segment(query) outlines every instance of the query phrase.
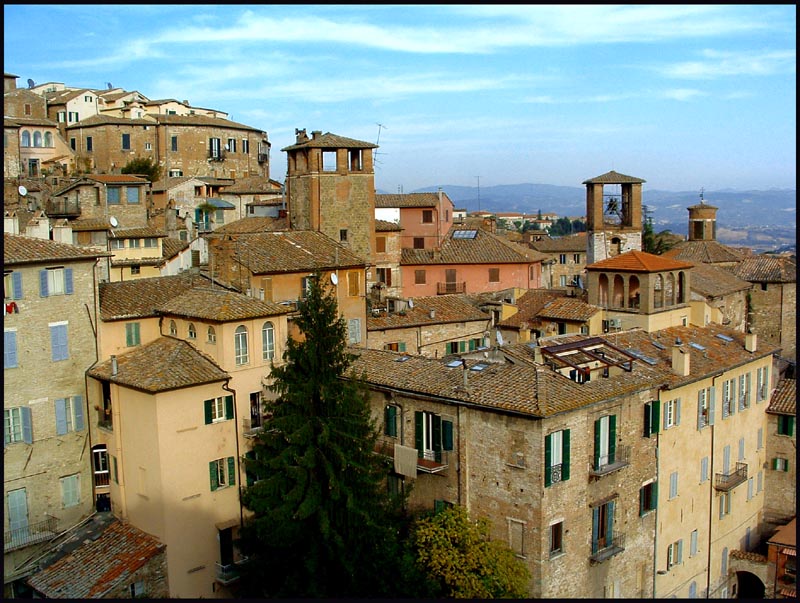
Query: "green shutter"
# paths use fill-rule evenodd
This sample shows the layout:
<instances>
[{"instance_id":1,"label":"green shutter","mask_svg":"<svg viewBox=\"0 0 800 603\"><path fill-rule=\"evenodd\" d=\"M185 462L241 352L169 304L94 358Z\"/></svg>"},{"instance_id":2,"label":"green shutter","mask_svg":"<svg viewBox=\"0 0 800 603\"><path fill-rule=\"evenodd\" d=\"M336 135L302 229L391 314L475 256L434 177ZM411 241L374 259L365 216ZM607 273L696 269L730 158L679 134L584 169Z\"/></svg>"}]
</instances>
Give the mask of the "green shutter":
<instances>
[{"instance_id":1,"label":"green shutter","mask_svg":"<svg viewBox=\"0 0 800 603\"><path fill-rule=\"evenodd\" d=\"M396 423L397 407L392 405L388 405L385 407L384 420L384 434L389 436L396 437L397 433Z\"/></svg>"},{"instance_id":2,"label":"green shutter","mask_svg":"<svg viewBox=\"0 0 800 603\"><path fill-rule=\"evenodd\" d=\"M418 458L424 458L423 437L423 413L419 411L415 411L415 446L418 452Z\"/></svg>"},{"instance_id":3,"label":"green shutter","mask_svg":"<svg viewBox=\"0 0 800 603\"><path fill-rule=\"evenodd\" d=\"M568 429L562 431L562 475L561 477L562 481L567 481L570 476L570 430Z\"/></svg>"},{"instance_id":4,"label":"green shutter","mask_svg":"<svg viewBox=\"0 0 800 603\"><path fill-rule=\"evenodd\" d=\"M788 417L787 431L787 435L789 436L793 436L794 432L795 417Z\"/></svg>"},{"instance_id":5,"label":"green shutter","mask_svg":"<svg viewBox=\"0 0 800 603\"><path fill-rule=\"evenodd\" d=\"M594 424L594 467L595 469L599 468L600 464L600 440L601 426L599 418Z\"/></svg>"},{"instance_id":6,"label":"green shutter","mask_svg":"<svg viewBox=\"0 0 800 603\"><path fill-rule=\"evenodd\" d=\"M205 418L205 424L212 424L212 410L213 400L204 400Z\"/></svg>"},{"instance_id":7,"label":"green shutter","mask_svg":"<svg viewBox=\"0 0 800 603\"><path fill-rule=\"evenodd\" d=\"M469 341L469 351L474 351L476 348L475 341L476 340L472 339L470 340Z\"/></svg>"},{"instance_id":8,"label":"green shutter","mask_svg":"<svg viewBox=\"0 0 800 603\"><path fill-rule=\"evenodd\" d=\"M641 487L639 493L639 515L642 516L645 514L647 506L646 497L646 487Z\"/></svg>"},{"instance_id":9,"label":"green shutter","mask_svg":"<svg viewBox=\"0 0 800 603\"><path fill-rule=\"evenodd\" d=\"M226 419L233 419L234 417L233 398L232 394L225 397L225 409Z\"/></svg>"},{"instance_id":10,"label":"green shutter","mask_svg":"<svg viewBox=\"0 0 800 603\"><path fill-rule=\"evenodd\" d=\"M613 464L615 461L616 439L616 415L611 415L609 418L609 437L608 448L609 464Z\"/></svg>"},{"instance_id":11,"label":"green shutter","mask_svg":"<svg viewBox=\"0 0 800 603\"><path fill-rule=\"evenodd\" d=\"M652 509L656 509L657 507L658 495L658 482L656 481L657 482L653 482L652 493L652 501L651 505Z\"/></svg>"},{"instance_id":12,"label":"green shutter","mask_svg":"<svg viewBox=\"0 0 800 603\"><path fill-rule=\"evenodd\" d=\"M236 485L236 464L235 457L228 457L227 461L228 467L228 473L229 485L232 486Z\"/></svg>"},{"instance_id":13,"label":"green shutter","mask_svg":"<svg viewBox=\"0 0 800 603\"><path fill-rule=\"evenodd\" d=\"M438 499L434 499L434 513L437 514L445 509L445 505L443 500Z\"/></svg>"},{"instance_id":14,"label":"green shutter","mask_svg":"<svg viewBox=\"0 0 800 603\"><path fill-rule=\"evenodd\" d=\"M463 352L462 353L466 351L466 342L464 341L460 341L459 344L459 352Z\"/></svg>"},{"instance_id":15,"label":"green shutter","mask_svg":"<svg viewBox=\"0 0 800 603\"><path fill-rule=\"evenodd\" d=\"M649 437L652 432L651 428L652 414L652 403L647 403L643 406L644 412L644 417L643 424L644 422L643 433L643 437Z\"/></svg>"},{"instance_id":16,"label":"green shutter","mask_svg":"<svg viewBox=\"0 0 800 603\"><path fill-rule=\"evenodd\" d=\"M435 462L441 462L442 457L441 453L442 449L442 421L440 416L434 414L433 419L432 440Z\"/></svg>"},{"instance_id":17,"label":"green shutter","mask_svg":"<svg viewBox=\"0 0 800 603\"><path fill-rule=\"evenodd\" d=\"M399 342L398 345L398 351L401 352L405 352L406 350L406 343L404 342Z\"/></svg>"},{"instance_id":18,"label":"green shutter","mask_svg":"<svg viewBox=\"0 0 800 603\"><path fill-rule=\"evenodd\" d=\"M442 446L443 450L452 451L453 449L453 422L444 420L442 422Z\"/></svg>"},{"instance_id":19,"label":"green shutter","mask_svg":"<svg viewBox=\"0 0 800 603\"><path fill-rule=\"evenodd\" d=\"M211 491L215 491L218 487L218 483L217 468L216 461L209 462L210 486Z\"/></svg>"},{"instance_id":20,"label":"green shutter","mask_svg":"<svg viewBox=\"0 0 800 603\"><path fill-rule=\"evenodd\" d=\"M660 429L661 407L660 400L655 400L652 402L653 408L653 412L651 426L651 434L658 433Z\"/></svg>"},{"instance_id":21,"label":"green shutter","mask_svg":"<svg viewBox=\"0 0 800 603\"><path fill-rule=\"evenodd\" d=\"M544 468L545 474L545 487L549 487L551 484L551 463L552 455L551 451L552 439L552 434L545 436L545 450L544 454L545 458Z\"/></svg>"}]
</instances>

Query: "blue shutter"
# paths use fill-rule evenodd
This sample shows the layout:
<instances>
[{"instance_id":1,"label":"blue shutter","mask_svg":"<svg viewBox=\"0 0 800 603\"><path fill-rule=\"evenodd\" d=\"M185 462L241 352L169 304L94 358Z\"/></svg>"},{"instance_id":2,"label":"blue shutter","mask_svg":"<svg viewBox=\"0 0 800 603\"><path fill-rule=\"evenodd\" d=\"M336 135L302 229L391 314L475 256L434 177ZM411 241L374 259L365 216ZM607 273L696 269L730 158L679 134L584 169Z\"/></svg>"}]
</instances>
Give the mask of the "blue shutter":
<instances>
[{"instance_id":1,"label":"blue shutter","mask_svg":"<svg viewBox=\"0 0 800 603\"><path fill-rule=\"evenodd\" d=\"M16 331L4 331L4 368L13 368L18 366L17 361L17 354Z\"/></svg>"},{"instance_id":2,"label":"blue shutter","mask_svg":"<svg viewBox=\"0 0 800 603\"><path fill-rule=\"evenodd\" d=\"M664 413L663 420L665 426L665 430L669 428L668 415L668 410L670 407L670 403L671 402L667 401L664 406L663 413Z\"/></svg>"},{"instance_id":3,"label":"blue shutter","mask_svg":"<svg viewBox=\"0 0 800 603\"><path fill-rule=\"evenodd\" d=\"M709 398L708 402L709 406L709 414L708 425L714 425L715 405L715 393L716 389L713 385L708 391Z\"/></svg>"},{"instance_id":4,"label":"blue shutter","mask_svg":"<svg viewBox=\"0 0 800 603\"><path fill-rule=\"evenodd\" d=\"M65 399L56 399L55 402L56 426L56 431L57 435L63 435L67 433L66 403Z\"/></svg>"},{"instance_id":5,"label":"blue shutter","mask_svg":"<svg viewBox=\"0 0 800 603\"><path fill-rule=\"evenodd\" d=\"M64 286L65 294L73 294L73 268L66 267L64 270Z\"/></svg>"},{"instance_id":6,"label":"blue shutter","mask_svg":"<svg viewBox=\"0 0 800 603\"><path fill-rule=\"evenodd\" d=\"M704 425L703 421L702 402L704 394L704 390L702 389L697 393L698 398L697 409L697 429L700 430Z\"/></svg>"},{"instance_id":7,"label":"blue shutter","mask_svg":"<svg viewBox=\"0 0 800 603\"><path fill-rule=\"evenodd\" d=\"M680 425L681 409L681 399L677 397L675 404L675 426L676 426Z\"/></svg>"},{"instance_id":8,"label":"blue shutter","mask_svg":"<svg viewBox=\"0 0 800 603\"><path fill-rule=\"evenodd\" d=\"M48 297L48 272L45 268L39 272L40 280L40 297Z\"/></svg>"},{"instance_id":9,"label":"blue shutter","mask_svg":"<svg viewBox=\"0 0 800 603\"><path fill-rule=\"evenodd\" d=\"M74 411L75 423L74 427L75 431L82 431L84 428L83 401L81 395L77 395L73 397L73 407Z\"/></svg>"},{"instance_id":10,"label":"blue shutter","mask_svg":"<svg viewBox=\"0 0 800 603\"><path fill-rule=\"evenodd\" d=\"M22 274L19 272L12 272L12 279L13 299L20 299L23 297L22 284Z\"/></svg>"},{"instance_id":11,"label":"blue shutter","mask_svg":"<svg viewBox=\"0 0 800 603\"><path fill-rule=\"evenodd\" d=\"M749 406L751 401L751 374L749 371L746 375L746 402L747 406Z\"/></svg>"},{"instance_id":12,"label":"blue shutter","mask_svg":"<svg viewBox=\"0 0 800 603\"><path fill-rule=\"evenodd\" d=\"M51 356L53 361L58 361L68 359L67 325L55 325L50 328L51 334Z\"/></svg>"},{"instance_id":13,"label":"blue shutter","mask_svg":"<svg viewBox=\"0 0 800 603\"><path fill-rule=\"evenodd\" d=\"M730 445L726 445L723 450L723 473L728 475L730 467Z\"/></svg>"},{"instance_id":14,"label":"blue shutter","mask_svg":"<svg viewBox=\"0 0 800 603\"><path fill-rule=\"evenodd\" d=\"M28 444L32 444L33 440L32 431L32 422L31 411L29 407L21 407L22 428L23 436L23 441Z\"/></svg>"},{"instance_id":15,"label":"blue shutter","mask_svg":"<svg viewBox=\"0 0 800 603\"><path fill-rule=\"evenodd\" d=\"M677 563L682 563L683 543L683 539L679 539L678 541L677 554Z\"/></svg>"},{"instance_id":16,"label":"blue shutter","mask_svg":"<svg viewBox=\"0 0 800 603\"><path fill-rule=\"evenodd\" d=\"M730 380L730 401L731 399L730 408L730 415L735 414L738 406L738 399L736 395L736 388L737 380L734 378Z\"/></svg>"},{"instance_id":17,"label":"blue shutter","mask_svg":"<svg viewBox=\"0 0 800 603\"><path fill-rule=\"evenodd\" d=\"M562 481L568 480L570 475L570 430L568 429L562 431L562 468L561 477Z\"/></svg>"}]
</instances>

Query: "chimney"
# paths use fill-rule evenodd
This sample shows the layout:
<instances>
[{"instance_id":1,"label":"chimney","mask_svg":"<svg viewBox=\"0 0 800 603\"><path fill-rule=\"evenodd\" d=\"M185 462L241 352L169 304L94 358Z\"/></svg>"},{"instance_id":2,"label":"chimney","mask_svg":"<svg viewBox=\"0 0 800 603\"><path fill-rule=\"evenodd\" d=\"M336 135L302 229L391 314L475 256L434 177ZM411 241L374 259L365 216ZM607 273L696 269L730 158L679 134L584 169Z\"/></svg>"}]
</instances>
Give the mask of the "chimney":
<instances>
[{"instance_id":1,"label":"chimney","mask_svg":"<svg viewBox=\"0 0 800 603\"><path fill-rule=\"evenodd\" d=\"M433 319L435 318L435 309L430 309L429 314L430 318Z\"/></svg>"},{"instance_id":2,"label":"chimney","mask_svg":"<svg viewBox=\"0 0 800 603\"><path fill-rule=\"evenodd\" d=\"M678 339L672 349L672 369L674 373L680 376L688 376L690 373L690 356L688 352L682 349L680 341Z\"/></svg>"},{"instance_id":3,"label":"chimney","mask_svg":"<svg viewBox=\"0 0 800 603\"><path fill-rule=\"evenodd\" d=\"M534 359L535 363L539 364L543 364L543 360L541 348L538 344L533 348L534 352Z\"/></svg>"},{"instance_id":4,"label":"chimney","mask_svg":"<svg viewBox=\"0 0 800 603\"><path fill-rule=\"evenodd\" d=\"M112 376L116 376L118 372L118 368L117 359L116 355L111 355L111 360Z\"/></svg>"},{"instance_id":5,"label":"chimney","mask_svg":"<svg viewBox=\"0 0 800 603\"><path fill-rule=\"evenodd\" d=\"M322 132L320 131L312 131L312 139L316 139L322 135Z\"/></svg>"},{"instance_id":6,"label":"chimney","mask_svg":"<svg viewBox=\"0 0 800 603\"><path fill-rule=\"evenodd\" d=\"M19 234L19 222L17 217L16 212L6 212L4 218L4 232L7 233L16 235Z\"/></svg>"},{"instance_id":7,"label":"chimney","mask_svg":"<svg viewBox=\"0 0 800 603\"><path fill-rule=\"evenodd\" d=\"M757 351L757 334L752 332L747 332L745 338L745 350L749 352L753 353Z\"/></svg>"},{"instance_id":8,"label":"chimney","mask_svg":"<svg viewBox=\"0 0 800 603\"><path fill-rule=\"evenodd\" d=\"M463 385L464 389L468 389L468 370L467 366L466 361L465 359L462 359L462 363Z\"/></svg>"}]
</instances>

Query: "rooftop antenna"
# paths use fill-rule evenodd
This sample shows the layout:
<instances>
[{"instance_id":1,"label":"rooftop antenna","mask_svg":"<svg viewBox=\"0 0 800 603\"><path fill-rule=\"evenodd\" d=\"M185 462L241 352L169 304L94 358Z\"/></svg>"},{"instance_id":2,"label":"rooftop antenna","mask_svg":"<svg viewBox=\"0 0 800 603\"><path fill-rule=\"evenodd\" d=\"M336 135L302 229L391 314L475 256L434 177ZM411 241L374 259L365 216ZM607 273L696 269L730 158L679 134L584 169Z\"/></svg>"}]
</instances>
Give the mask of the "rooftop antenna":
<instances>
[{"instance_id":1,"label":"rooftop antenna","mask_svg":"<svg viewBox=\"0 0 800 603\"><path fill-rule=\"evenodd\" d=\"M700 200L701 204L704 204L704 189L705 188L701 187L700 196Z\"/></svg>"},{"instance_id":2,"label":"rooftop antenna","mask_svg":"<svg viewBox=\"0 0 800 603\"><path fill-rule=\"evenodd\" d=\"M381 129L388 129L383 124L375 122L378 127L378 133L376 141L376 145L379 146L380 135L381 133ZM374 155L376 164L380 164L381 162L377 160L377 155L381 155L386 153L381 153L376 150L373 155Z\"/></svg>"}]
</instances>

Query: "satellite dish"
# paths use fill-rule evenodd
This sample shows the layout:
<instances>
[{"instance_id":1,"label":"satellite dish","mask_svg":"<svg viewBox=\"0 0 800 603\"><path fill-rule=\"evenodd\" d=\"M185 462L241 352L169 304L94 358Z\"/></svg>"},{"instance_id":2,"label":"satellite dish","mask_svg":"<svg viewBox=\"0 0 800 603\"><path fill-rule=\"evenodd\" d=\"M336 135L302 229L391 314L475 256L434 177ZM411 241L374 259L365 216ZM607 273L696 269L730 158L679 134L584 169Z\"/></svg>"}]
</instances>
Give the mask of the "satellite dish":
<instances>
[{"instance_id":1,"label":"satellite dish","mask_svg":"<svg viewBox=\"0 0 800 603\"><path fill-rule=\"evenodd\" d=\"M113 216L112 215L109 219L110 224L115 228L118 226L118 220Z\"/></svg>"},{"instance_id":2,"label":"satellite dish","mask_svg":"<svg viewBox=\"0 0 800 603\"><path fill-rule=\"evenodd\" d=\"M20 185L18 188L18 191L21 196L26 196L28 191L27 190L25 186Z\"/></svg>"},{"instance_id":3,"label":"satellite dish","mask_svg":"<svg viewBox=\"0 0 800 603\"><path fill-rule=\"evenodd\" d=\"M496 336L498 345L502 346L504 342L503 343L503 338L501 333L498 329L496 332Z\"/></svg>"},{"instance_id":4,"label":"satellite dish","mask_svg":"<svg viewBox=\"0 0 800 603\"><path fill-rule=\"evenodd\" d=\"M111 82L107 82L107 89L112 91L113 87Z\"/></svg>"},{"instance_id":5,"label":"satellite dish","mask_svg":"<svg viewBox=\"0 0 800 603\"><path fill-rule=\"evenodd\" d=\"M225 144L224 146L224 150L228 151L230 150L229 145L230 144Z\"/></svg>"},{"instance_id":6,"label":"satellite dish","mask_svg":"<svg viewBox=\"0 0 800 603\"><path fill-rule=\"evenodd\" d=\"M34 80L29 78L27 81L28 85L28 88L31 89L35 86L35 84Z\"/></svg>"},{"instance_id":7,"label":"satellite dish","mask_svg":"<svg viewBox=\"0 0 800 603\"><path fill-rule=\"evenodd\" d=\"M338 277L336 273L332 273L330 277L331 282L335 285L339 284L338 283Z\"/></svg>"},{"instance_id":8,"label":"satellite dish","mask_svg":"<svg viewBox=\"0 0 800 603\"><path fill-rule=\"evenodd\" d=\"M409 299L408 302L408 307L412 309L413 309L414 305L413 299Z\"/></svg>"}]
</instances>

